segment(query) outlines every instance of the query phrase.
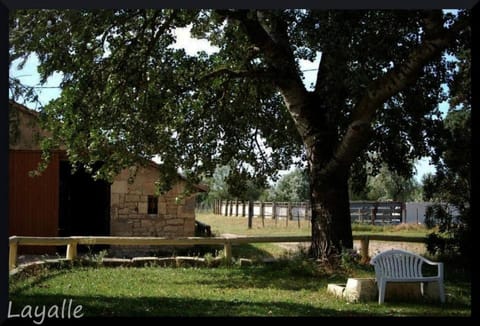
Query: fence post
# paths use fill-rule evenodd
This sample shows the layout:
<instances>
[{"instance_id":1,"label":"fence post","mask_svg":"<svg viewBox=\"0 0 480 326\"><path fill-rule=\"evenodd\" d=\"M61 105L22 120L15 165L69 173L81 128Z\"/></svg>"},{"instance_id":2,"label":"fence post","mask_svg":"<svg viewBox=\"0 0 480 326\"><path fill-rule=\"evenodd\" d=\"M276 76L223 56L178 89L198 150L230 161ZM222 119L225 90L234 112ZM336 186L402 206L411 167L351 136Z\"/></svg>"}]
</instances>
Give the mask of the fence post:
<instances>
[{"instance_id":1,"label":"fence post","mask_svg":"<svg viewBox=\"0 0 480 326\"><path fill-rule=\"evenodd\" d=\"M260 202L260 213L262 221L262 227L266 226L265 225L264 223L265 213L264 215L265 204L264 202Z\"/></svg>"},{"instance_id":2,"label":"fence post","mask_svg":"<svg viewBox=\"0 0 480 326\"><path fill-rule=\"evenodd\" d=\"M371 210L371 224L374 225L375 225L376 216L378 209L378 203L374 203L374 207ZM382 215L383 217L383 214Z\"/></svg>"},{"instance_id":3,"label":"fence post","mask_svg":"<svg viewBox=\"0 0 480 326\"><path fill-rule=\"evenodd\" d=\"M300 220L300 216L299 209L300 211L300 207L298 204L297 209L297 214L298 228L301 228Z\"/></svg>"},{"instance_id":4,"label":"fence post","mask_svg":"<svg viewBox=\"0 0 480 326\"><path fill-rule=\"evenodd\" d=\"M225 200L225 205L224 216L228 216L228 200ZM223 204L223 201L222 202Z\"/></svg>"},{"instance_id":5,"label":"fence post","mask_svg":"<svg viewBox=\"0 0 480 326\"><path fill-rule=\"evenodd\" d=\"M235 202L235 216L237 216L238 218L239 204L238 197Z\"/></svg>"},{"instance_id":6,"label":"fence post","mask_svg":"<svg viewBox=\"0 0 480 326\"><path fill-rule=\"evenodd\" d=\"M251 200L249 200L248 205L248 228L251 229L252 227L252 222L254 210L253 201Z\"/></svg>"},{"instance_id":7,"label":"fence post","mask_svg":"<svg viewBox=\"0 0 480 326\"><path fill-rule=\"evenodd\" d=\"M76 240L72 240L67 244L66 259L69 260L73 260L76 258L77 254L77 242Z\"/></svg>"},{"instance_id":8,"label":"fence post","mask_svg":"<svg viewBox=\"0 0 480 326\"><path fill-rule=\"evenodd\" d=\"M233 216L233 200L230 200L230 203L229 216Z\"/></svg>"},{"instance_id":9,"label":"fence post","mask_svg":"<svg viewBox=\"0 0 480 326\"><path fill-rule=\"evenodd\" d=\"M365 264L368 263L369 259L369 238L368 236L364 236L364 237L360 239L360 248L361 258L361 262Z\"/></svg>"},{"instance_id":10,"label":"fence post","mask_svg":"<svg viewBox=\"0 0 480 326\"><path fill-rule=\"evenodd\" d=\"M18 247L18 243L16 239L14 240L10 240L9 243L9 271L15 268L16 267Z\"/></svg>"},{"instance_id":11,"label":"fence post","mask_svg":"<svg viewBox=\"0 0 480 326\"><path fill-rule=\"evenodd\" d=\"M277 206L275 201L273 204L272 212L273 210L272 216L273 214L272 218L274 218L275 222L275 226L277 226L278 219L277 212Z\"/></svg>"},{"instance_id":12,"label":"fence post","mask_svg":"<svg viewBox=\"0 0 480 326\"><path fill-rule=\"evenodd\" d=\"M232 260L232 248L230 240L227 239L224 244L224 257L229 264Z\"/></svg>"},{"instance_id":13,"label":"fence post","mask_svg":"<svg viewBox=\"0 0 480 326\"><path fill-rule=\"evenodd\" d=\"M289 211L290 205L290 201L287 205L287 216L285 216L285 227L288 227L288 221L290 213ZM285 203L284 202L283 207L285 207Z\"/></svg>"}]
</instances>

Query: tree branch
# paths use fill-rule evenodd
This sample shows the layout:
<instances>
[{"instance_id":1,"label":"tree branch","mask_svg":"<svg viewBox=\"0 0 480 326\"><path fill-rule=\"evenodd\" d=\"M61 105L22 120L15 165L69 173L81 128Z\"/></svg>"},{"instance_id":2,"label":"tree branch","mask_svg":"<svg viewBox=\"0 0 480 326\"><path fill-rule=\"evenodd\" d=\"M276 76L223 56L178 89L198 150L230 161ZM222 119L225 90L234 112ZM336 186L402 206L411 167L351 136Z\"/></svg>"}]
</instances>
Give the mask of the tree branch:
<instances>
[{"instance_id":1,"label":"tree branch","mask_svg":"<svg viewBox=\"0 0 480 326\"><path fill-rule=\"evenodd\" d=\"M454 40L452 30L454 30L455 26L448 30L443 27L443 20L438 20L434 12L425 16L425 39L422 45L412 51L408 58L401 64L391 70L382 77L372 82L354 109L350 125L338 146L331 161L323 169L322 173L329 174L340 166L348 167L359 152L363 150L368 143L370 137L371 129L370 125L377 111L386 100L398 93L416 81L423 67L433 59L441 54L444 49L451 45Z\"/></svg>"},{"instance_id":2,"label":"tree branch","mask_svg":"<svg viewBox=\"0 0 480 326\"><path fill-rule=\"evenodd\" d=\"M266 69L262 70L234 70L227 68L220 68L200 76L201 81L212 78L224 75L235 78L249 78L268 79L272 79L276 77L276 74Z\"/></svg>"}]
</instances>

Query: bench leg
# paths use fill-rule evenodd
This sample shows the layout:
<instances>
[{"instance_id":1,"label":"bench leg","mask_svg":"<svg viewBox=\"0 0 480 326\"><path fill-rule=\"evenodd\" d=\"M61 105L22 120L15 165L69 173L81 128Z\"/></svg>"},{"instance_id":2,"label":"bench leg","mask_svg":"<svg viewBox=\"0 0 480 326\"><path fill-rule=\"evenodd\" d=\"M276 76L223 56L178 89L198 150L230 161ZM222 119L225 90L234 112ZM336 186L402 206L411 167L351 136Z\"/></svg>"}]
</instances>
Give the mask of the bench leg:
<instances>
[{"instance_id":1,"label":"bench leg","mask_svg":"<svg viewBox=\"0 0 480 326\"><path fill-rule=\"evenodd\" d=\"M379 304L383 304L384 303L386 287L386 281L383 280L378 283L379 297L378 302Z\"/></svg>"},{"instance_id":2,"label":"bench leg","mask_svg":"<svg viewBox=\"0 0 480 326\"><path fill-rule=\"evenodd\" d=\"M445 303L445 294L444 285L443 281L438 281L438 285L440 300L443 303Z\"/></svg>"}]
</instances>

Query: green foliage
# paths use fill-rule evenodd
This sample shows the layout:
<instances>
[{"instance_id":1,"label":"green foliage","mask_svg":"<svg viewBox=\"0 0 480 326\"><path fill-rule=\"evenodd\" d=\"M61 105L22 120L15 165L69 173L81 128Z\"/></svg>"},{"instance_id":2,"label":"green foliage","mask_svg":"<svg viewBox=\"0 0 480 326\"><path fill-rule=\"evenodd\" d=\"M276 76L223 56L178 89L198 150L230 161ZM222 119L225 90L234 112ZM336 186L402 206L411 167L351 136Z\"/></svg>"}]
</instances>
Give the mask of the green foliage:
<instances>
[{"instance_id":1,"label":"green foliage","mask_svg":"<svg viewBox=\"0 0 480 326\"><path fill-rule=\"evenodd\" d=\"M396 201L422 201L422 186L413 176L407 177L401 175L389 169L385 163L379 170L376 175L367 175L361 180L351 180L350 185L350 196L351 200L360 200L383 201L389 200ZM361 182L364 182L363 187Z\"/></svg>"},{"instance_id":2,"label":"green foliage","mask_svg":"<svg viewBox=\"0 0 480 326\"><path fill-rule=\"evenodd\" d=\"M265 186L257 180L253 179L246 173L240 175L228 165L226 165L217 167L211 177L206 177L201 182L209 186L209 192L198 196L197 201L202 209L209 209L212 207L215 200L232 200L236 199L241 200L258 200L263 196Z\"/></svg>"},{"instance_id":3,"label":"green foliage","mask_svg":"<svg viewBox=\"0 0 480 326\"><path fill-rule=\"evenodd\" d=\"M355 250L349 249L345 249L345 247L340 256L340 266L347 271L351 271L357 267L360 263L361 257L359 253Z\"/></svg>"},{"instance_id":4,"label":"green foliage","mask_svg":"<svg viewBox=\"0 0 480 326\"><path fill-rule=\"evenodd\" d=\"M458 60L451 65L452 77L449 82L451 97L449 102L450 108L445 123L443 141L440 147L442 155L436 162L437 174L425 177L424 186L425 199L436 201L435 205L429 208L426 213L426 222L430 227L437 226L439 231L431 233L428 240L428 248L431 253L438 253L458 258L465 264L470 264L472 249L472 233L471 198L472 182L471 178L472 158L471 86L470 82L471 66L471 52L469 48L469 39L460 44L458 50Z\"/></svg>"},{"instance_id":5,"label":"green foliage","mask_svg":"<svg viewBox=\"0 0 480 326\"><path fill-rule=\"evenodd\" d=\"M306 201L310 199L309 182L307 172L308 171L297 168L290 172L282 176L274 186L273 186L268 195L267 200L271 201L282 202L299 202Z\"/></svg>"}]
</instances>

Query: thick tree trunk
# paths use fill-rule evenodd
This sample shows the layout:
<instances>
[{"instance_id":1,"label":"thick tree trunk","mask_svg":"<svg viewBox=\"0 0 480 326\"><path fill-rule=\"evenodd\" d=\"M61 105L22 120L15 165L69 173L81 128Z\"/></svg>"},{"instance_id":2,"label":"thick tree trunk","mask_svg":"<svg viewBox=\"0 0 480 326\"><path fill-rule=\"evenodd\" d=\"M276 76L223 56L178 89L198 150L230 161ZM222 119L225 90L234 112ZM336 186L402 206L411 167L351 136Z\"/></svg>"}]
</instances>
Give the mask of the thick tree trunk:
<instances>
[{"instance_id":1,"label":"thick tree trunk","mask_svg":"<svg viewBox=\"0 0 480 326\"><path fill-rule=\"evenodd\" d=\"M329 261L341 252L343 248L353 248L350 209L348 191L348 174L343 172L330 177L326 180L322 178L315 177L315 172L311 176L311 192L312 214L311 220L312 226L312 240L310 252L313 257L320 259L324 261Z\"/></svg>"}]
</instances>

